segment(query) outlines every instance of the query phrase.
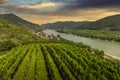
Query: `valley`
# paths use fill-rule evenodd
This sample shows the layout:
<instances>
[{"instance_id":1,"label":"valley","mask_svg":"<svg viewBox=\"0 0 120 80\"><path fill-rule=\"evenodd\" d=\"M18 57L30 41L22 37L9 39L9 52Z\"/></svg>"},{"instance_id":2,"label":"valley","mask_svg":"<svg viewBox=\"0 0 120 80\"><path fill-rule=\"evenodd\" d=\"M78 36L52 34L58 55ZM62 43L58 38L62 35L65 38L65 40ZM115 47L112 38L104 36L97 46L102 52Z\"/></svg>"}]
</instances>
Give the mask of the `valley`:
<instances>
[{"instance_id":1,"label":"valley","mask_svg":"<svg viewBox=\"0 0 120 80\"><path fill-rule=\"evenodd\" d=\"M120 0L0 0L0 80L120 80Z\"/></svg>"},{"instance_id":2,"label":"valley","mask_svg":"<svg viewBox=\"0 0 120 80\"><path fill-rule=\"evenodd\" d=\"M26 23L22 18L21 20L18 16L16 17L15 15L11 14L7 14L2 17L4 18L0 18L0 80L89 80L119 80L120 78L119 71L120 73L120 61L117 59L107 55L104 53L109 53L119 57L119 43L113 42L112 44L110 41L98 40L94 39L75 36L76 34L74 33L71 34L59 33L53 30L45 30L41 31L42 28L39 24L38 28L29 26L25 27ZM74 32L81 32L81 34L86 34L84 33L88 32L87 35L91 33L91 35L95 34L99 35L103 33L97 33L97 31L96 30L94 34L91 30L90 31L80 30L81 31L75 29L76 31ZM10 19L8 19L8 16L12 17L10 16L12 15L13 19L17 18L22 25L19 24ZM112 37L116 34L115 38L119 35L116 31L115 33L111 33L109 34L113 34ZM89 22L84 22L82 23L77 23L77 24L81 25L85 25ZM72 24L71 29L76 23L72 22L73 26ZM113 45L117 51L113 50L112 49ZM27 23L34 25L34 24L27 22ZM70 30L72 31L66 33L70 33L74 30ZM68 23L66 25L70 23L68 21Z\"/></svg>"}]
</instances>

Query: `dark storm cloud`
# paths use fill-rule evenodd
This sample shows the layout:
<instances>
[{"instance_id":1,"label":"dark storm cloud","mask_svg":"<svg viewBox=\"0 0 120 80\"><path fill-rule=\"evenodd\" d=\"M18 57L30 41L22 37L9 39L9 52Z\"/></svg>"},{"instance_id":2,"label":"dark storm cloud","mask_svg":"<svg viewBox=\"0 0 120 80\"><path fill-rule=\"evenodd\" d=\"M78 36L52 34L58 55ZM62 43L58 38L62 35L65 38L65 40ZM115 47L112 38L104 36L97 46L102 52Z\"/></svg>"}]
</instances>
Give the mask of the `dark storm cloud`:
<instances>
[{"instance_id":1,"label":"dark storm cloud","mask_svg":"<svg viewBox=\"0 0 120 80\"><path fill-rule=\"evenodd\" d=\"M80 8L78 9L87 8L93 8L106 7L116 7L120 6L120 0L51 0L57 2L62 2L67 4L66 7L66 8L71 9L77 9Z\"/></svg>"},{"instance_id":2,"label":"dark storm cloud","mask_svg":"<svg viewBox=\"0 0 120 80\"><path fill-rule=\"evenodd\" d=\"M3 4L8 2L8 0L0 0L0 4Z\"/></svg>"},{"instance_id":3,"label":"dark storm cloud","mask_svg":"<svg viewBox=\"0 0 120 80\"><path fill-rule=\"evenodd\" d=\"M85 10L84 8L90 9L95 8L106 8L113 11L113 10L117 11L115 10L119 11L120 5L120 0L36 0L32 0L34 3L33 4L33 5L42 3L47 2L53 2L57 4L57 3L61 3L61 5L56 10L50 11L45 11L47 10L43 11L45 10L41 11L40 9L32 9L25 7L19 7L19 6L23 5L19 3L19 0L17 4L15 3L11 3L14 1L12 0L0 0L0 7L5 9L6 12L20 13L27 14L43 15L57 15L62 16L60 15L65 16L74 15L74 11L75 12L78 10ZM3 3L7 3L6 5ZM28 4L29 6L32 4ZM26 1L27 3L27 0L23 0ZM35 2L33 1L36 1L36 4ZM51 9L53 9L52 7Z\"/></svg>"},{"instance_id":4,"label":"dark storm cloud","mask_svg":"<svg viewBox=\"0 0 120 80\"><path fill-rule=\"evenodd\" d=\"M119 6L120 4L120 0L79 0L75 1L76 3L76 7L80 8L81 7L106 7L109 6L107 7L112 6Z\"/></svg>"},{"instance_id":5,"label":"dark storm cloud","mask_svg":"<svg viewBox=\"0 0 120 80\"><path fill-rule=\"evenodd\" d=\"M120 0L41 0L47 2L64 3L63 4L64 7L59 8L58 12L60 9L61 13L62 11L66 12L64 11L68 12L72 10L81 9L88 8L86 9L97 8L105 8L110 9L115 8L119 9L120 7Z\"/></svg>"},{"instance_id":6,"label":"dark storm cloud","mask_svg":"<svg viewBox=\"0 0 120 80\"><path fill-rule=\"evenodd\" d=\"M66 16L74 15L75 12L78 11L86 10L87 8L87 10L96 8L97 9L108 9L106 10L111 11L120 12L120 0L50 0L57 3L57 2L60 3L58 2L64 3L65 6L61 8L60 9L55 11L51 13L47 13L51 15L56 15L54 14L59 15L65 16L68 15Z\"/></svg>"}]
</instances>

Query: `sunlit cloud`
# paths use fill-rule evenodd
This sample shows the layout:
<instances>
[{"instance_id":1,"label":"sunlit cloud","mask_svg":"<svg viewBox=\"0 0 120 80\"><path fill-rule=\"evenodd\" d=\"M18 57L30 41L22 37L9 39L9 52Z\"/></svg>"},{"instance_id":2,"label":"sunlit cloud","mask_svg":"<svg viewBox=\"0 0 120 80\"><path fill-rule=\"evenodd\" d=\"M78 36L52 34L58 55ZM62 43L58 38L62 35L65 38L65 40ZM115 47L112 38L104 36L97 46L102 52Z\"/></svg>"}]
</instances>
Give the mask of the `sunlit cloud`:
<instances>
[{"instance_id":1,"label":"sunlit cloud","mask_svg":"<svg viewBox=\"0 0 120 80\"><path fill-rule=\"evenodd\" d=\"M29 15L22 15L22 19L23 18L31 22L38 23L39 24L52 23L58 21L78 21L76 22L81 21L94 21L100 19L104 17L113 15L120 14L120 12L110 11L107 9L100 9L96 8L94 9L88 9L84 10L86 9L80 10L74 10L73 12L69 12L65 14L62 14L62 13L58 15L58 12L57 14L53 14L52 16L52 14L42 15L31 15L33 16Z\"/></svg>"},{"instance_id":2,"label":"sunlit cloud","mask_svg":"<svg viewBox=\"0 0 120 80\"><path fill-rule=\"evenodd\" d=\"M19 7L24 8L36 9L43 8L56 7L56 3L52 2L48 2L50 3L40 3L36 4L26 5L19 6Z\"/></svg>"},{"instance_id":3,"label":"sunlit cloud","mask_svg":"<svg viewBox=\"0 0 120 80\"><path fill-rule=\"evenodd\" d=\"M0 13L4 13L2 14L8 13L12 13L16 14L21 17L32 22L36 23L41 24L58 21L92 21L97 20L104 17L113 15L118 14L120 14L120 0L30 0L0 0Z\"/></svg>"},{"instance_id":4,"label":"sunlit cloud","mask_svg":"<svg viewBox=\"0 0 120 80\"><path fill-rule=\"evenodd\" d=\"M0 4L8 2L8 0L0 0Z\"/></svg>"}]
</instances>

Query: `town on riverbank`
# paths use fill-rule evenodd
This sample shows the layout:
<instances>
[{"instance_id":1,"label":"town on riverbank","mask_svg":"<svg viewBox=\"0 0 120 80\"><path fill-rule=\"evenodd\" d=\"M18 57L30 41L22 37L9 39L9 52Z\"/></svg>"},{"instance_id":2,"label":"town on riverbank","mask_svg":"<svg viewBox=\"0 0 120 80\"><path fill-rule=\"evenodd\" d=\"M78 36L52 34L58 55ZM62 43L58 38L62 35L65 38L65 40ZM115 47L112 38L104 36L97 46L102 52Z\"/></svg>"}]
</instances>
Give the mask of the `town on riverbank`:
<instances>
[{"instance_id":1,"label":"town on riverbank","mask_svg":"<svg viewBox=\"0 0 120 80\"><path fill-rule=\"evenodd\" d=\"M32 33L42 39L51 39L60 40L61 39L60 35L55 36L52 34L50 35L43 32L32 32Z\"/></svg>"}]
</instances>

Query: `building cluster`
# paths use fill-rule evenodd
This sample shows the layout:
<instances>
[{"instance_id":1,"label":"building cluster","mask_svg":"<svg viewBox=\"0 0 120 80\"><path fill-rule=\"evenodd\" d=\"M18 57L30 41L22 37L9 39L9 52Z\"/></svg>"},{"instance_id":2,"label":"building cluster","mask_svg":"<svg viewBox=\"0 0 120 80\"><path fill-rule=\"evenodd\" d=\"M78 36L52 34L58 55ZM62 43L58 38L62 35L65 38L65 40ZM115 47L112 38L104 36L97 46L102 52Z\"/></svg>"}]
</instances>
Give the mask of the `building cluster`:
<instances>
[{"instance_id":1,"label":"building cluster","mask_svg":"<svg viewBox=\"0 0 120 80\"><path fill-rule=\"evenodd\" d=\"M55 39L60 40L60 37L56 36L51 35L53 34L49 35L48 34L41 32L34 32L32 33L36 35L40 38L45 39Z\"/></svg>"}]
</instances>

